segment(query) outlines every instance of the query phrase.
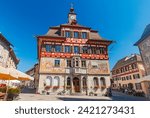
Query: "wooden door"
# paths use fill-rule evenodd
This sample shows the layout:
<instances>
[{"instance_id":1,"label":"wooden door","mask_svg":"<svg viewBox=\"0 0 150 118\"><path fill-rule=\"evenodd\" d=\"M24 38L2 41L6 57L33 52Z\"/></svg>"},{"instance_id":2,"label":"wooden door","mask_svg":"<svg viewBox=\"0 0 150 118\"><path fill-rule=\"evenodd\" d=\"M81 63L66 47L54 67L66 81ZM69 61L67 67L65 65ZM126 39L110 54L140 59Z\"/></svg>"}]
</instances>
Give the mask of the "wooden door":
<instances>
[{"instance_id":1,"label":"wooden door","mask_svg":"<svg viewBox=\"0 0 150 118\"><path fill-rule=\"evenodd\" d=\"M80 92L80 83L79 78L74 78L73 81L74 91L76 92Z\"/></svg>"}]
</instances>

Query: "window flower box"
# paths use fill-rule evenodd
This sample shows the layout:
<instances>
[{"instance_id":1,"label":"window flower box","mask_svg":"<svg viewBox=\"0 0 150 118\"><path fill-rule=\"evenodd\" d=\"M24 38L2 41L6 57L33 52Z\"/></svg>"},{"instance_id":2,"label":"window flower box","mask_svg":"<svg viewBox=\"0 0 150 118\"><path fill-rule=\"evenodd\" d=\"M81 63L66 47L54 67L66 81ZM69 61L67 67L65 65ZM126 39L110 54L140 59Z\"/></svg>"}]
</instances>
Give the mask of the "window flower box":
<instances>
[{"instance_id":1,"label":"window flower box","mask_svg":"<svg viewBox=\"0 0 150 118\"><path fill-rule=\"evenodd\" d=\"M71 89L71 86L66 86L66 89Z\"/></svg>"},{"instance_id":2,"label":"window flower box","mask_svg":"<svg viewBox=\"0 0 150 118\"><path fill-rule=\"evenodd\" d=\"M51 87L52 86L45 86L45 90L49 90Z\"/></svg>"},{"instance_id":3,"label":"window flower box","mask_svg":"<svg viewBox=\"0 0 150 118\"><path fill-rule=\"evenodd\" d=\"M105 85L101 85L101 88L104 89L107 87Z\"/></svg>"},{"instance_id":4,"label":"window flower box","mask_svg":"<svg viewBox=\"0 0 150 118\"><path fill-rule=\"evenodd\" d=\"M58 86L53 86L53 89L58 89L60 87Z\"/></svg>"},{"instance_id":5,"label":"window flower box","mask_svg":"<svg viewBox=\"0 0 150 118\"><path fill-rule=\"evenodd\" d=\"M94 89L98 89L100 87L98 86L94 86Z\"/></svg>"}]
</instances>

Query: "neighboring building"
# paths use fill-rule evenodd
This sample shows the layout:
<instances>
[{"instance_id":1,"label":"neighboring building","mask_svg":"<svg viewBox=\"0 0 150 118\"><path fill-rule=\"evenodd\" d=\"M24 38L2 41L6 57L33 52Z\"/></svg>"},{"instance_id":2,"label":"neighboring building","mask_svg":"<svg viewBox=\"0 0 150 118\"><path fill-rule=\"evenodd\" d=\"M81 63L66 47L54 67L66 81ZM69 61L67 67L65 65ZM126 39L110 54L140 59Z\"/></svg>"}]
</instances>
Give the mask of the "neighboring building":
<instances>
[{"instance_id":1,"label":"neighboring building","mask_svg":"<svg viewBox=\"0 0 150 118\"><path fill-rule=\"evenodd\" d=\"M112 79L111 77L112 87L113 89L117 89L124 88L133 89L137 91L143 91L142 88L142 84L137 81L142 78L145 74L145 70L142 62L141 56L137 54L133 54L130 56L128 56L118 61L115 65L112 70Z\"/></svg>"},{"instance_id":2,"label":"neighboring building","mask_svg":"<svg viewBox=\"0 0 150 118\"><path fill-rule=\"evenodd\" d=\"M137 45L140 51L141 57L142 57L145 69L147 75L150 75L150 23L145 29L143 34L142 35L142 36L135 44L136 47Z\"/></svg>"},{"instance_id":3,"label":"neighboring building","mask_svg":"<svg viewBox=\"0 0 150 118\"><path fill-rule=\"evenodd\" d=\"M147 77L146 75L141 82L143 84L145 92L146 92L146 96L150 98L150 23L145 29L141 37L135 44L136 47L137 45L140 51L141 56L143 61L146 73Z\"/></svg>"},{"instance_id":4,"label":"neighboring building","mask_svg":"<svg viewBox=\"0 0 150 118\"><path fill-rule=\"evenodd\" d=\"M0 66L7 68L15 68L16 69L19 62L19 58L18 60L12 48L12 44L0 33ZM1 82L6 83L6 81L0 80L0 84Z\"/></svg>"},{"instance_id":5,"label":"neighboring building","mask_svg":"<svg viewBox=\"0 0 150 118\"><path fill-rule=\"evenodd\" d=\"M75 93L88 94L92 92L98 95L101 95L105 93L107 88L110 87L110 74L109 65L108 50L108 46L113 42L108 40L103 39L98 33L98 31L92 29L78 24L77 22L76 15L72 7L68 16L68 23L59 25L60 26L50 27L50 28L46 35L38 36L37 37L38 48L39 70L39 83L38 92L41 93L48 92L57 94L59 92L64 90L69 93L73 94Z\"/></svg>"},{"instance_id":6,"label":"neighboring building","mask_svg":"<svg viewBox=\"0 0 150 118\"><path fill-rule=\"evenodd\" d=\"M33 82L32 80L26 83L27 85L28 83L28 86L36 89L37 92L39 81L39 65L37 64L35 64L34 67L27 71L26 70L26 74L27 74L34 78Z\"/></svg>"},{"instance_id":7,"label":"neighboring building","mask_svg":"<svg viewBox=\"0 0 150 118\"><path fill-rule=\"evenodd\" d=\"M19 58L18 60L12 48L12 44L0 33L0 66L7 68L7 67L11 68L9 67L16 68L17 68L18 62L19 64Z\"/></svg>"}]
</instances>

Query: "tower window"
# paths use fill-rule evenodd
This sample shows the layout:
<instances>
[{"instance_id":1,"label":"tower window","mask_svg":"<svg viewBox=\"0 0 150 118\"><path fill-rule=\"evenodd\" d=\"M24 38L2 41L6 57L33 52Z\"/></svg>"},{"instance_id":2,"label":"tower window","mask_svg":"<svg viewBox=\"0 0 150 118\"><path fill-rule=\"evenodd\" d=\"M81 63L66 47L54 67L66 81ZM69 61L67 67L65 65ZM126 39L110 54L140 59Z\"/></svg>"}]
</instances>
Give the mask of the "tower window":
<instances>
[{"instance_id":1,"label":"tower window","mask_svg":"<svg viewBox=\"0 0 150 118\"><path fill-rule=\"evenodd\" d=\"M86 53L87 55L88 51L88 47L86 46L85 45L82 49L83 53Z\"/></svg>"},{"instance_id":2,"label":"tower window","mask_svg":"<svg viewBox=\"0 0 150 118\"><path fill-rule=\"evenodd\" d=\"M88 38L87 37L87 32L82 32L81 38L84 39Z\"/></svg>"},{"instance_id":3,"label":"tower window","mask_svg":"<svg viewBox=\"0 0 150 118\"><path fill-rule=\"evenodd\" d=\"M74 46L74 53L78 54L79 52L79 47L78 46Z\"/></svg>"},{"instance_id":4,"label":"tower window","mask_svg":"<svg viewBox=\"0 0 150 118\"><path fill-rule=\"evenodd\" d=\"M56 45L55 48L55 52L61 52L61 46L60 45Z\"/></svg>"},{"instance_id":5,"label":"tower window","mask_svg":"<svg viewBox=\"0 0 150 118\"><path fill-rule=\"evenodd\" d=\"M104 52L105 52L103 47L100 47L99 50L100 50L100 54L104 54Z\"/></svg>"},{"instance_id":6,"label":"tower window","mask_svg":"<svg viewBox=\"0 0 150 118\"><path fill-rule=\"evenodd\" d=\"M97 50L96 47L91 47L91 50L92 54L96 54Z\"/></svg>"},{"instance_id":7,"label":"tower window","mask_svg":"<svg viewBox=\"0 0 150 118\"><path fill-rule=\"evenodd\" d=\"M46 45L46 52L51 52L52 50L52 46L50 45Z\"/></svg>"},{"instance_id":8,"label":"tower window","mask_svg":"<svg viewBox=\"0 0 150 118\"><path fill-rule=\"evenodd\" d=\"M65 33L65 37L70 38L71 36L71 35L70 31L66 31Z\"/></svg>"},{"instance_id":9,"label":"tower window","mask_svg":"<svg viewBox=\"0 0 150 118\"><path fill-rule=\"evenodd\" d=\"M74 38L79 38L79 32L74 32Z\"/></svg>"},{"instance_id":10,"label":"tower window","mask_svg":"<svg viewBox=\"0 0 150 118\"><path fill-rule=\"evenodd\" d=\"M65 53L70 53L71 51L71 50L70 46L65 46Z\"/></svg>"},{"instance_id":11,"label":"tower window","mask_svg":"<svg viewBox=\"0 0 150 118\"><path fill-rule=\"evenodd\" d=\"M55 67L60 67L60 60L55 60Z\"/></svg>"}]
</instances>

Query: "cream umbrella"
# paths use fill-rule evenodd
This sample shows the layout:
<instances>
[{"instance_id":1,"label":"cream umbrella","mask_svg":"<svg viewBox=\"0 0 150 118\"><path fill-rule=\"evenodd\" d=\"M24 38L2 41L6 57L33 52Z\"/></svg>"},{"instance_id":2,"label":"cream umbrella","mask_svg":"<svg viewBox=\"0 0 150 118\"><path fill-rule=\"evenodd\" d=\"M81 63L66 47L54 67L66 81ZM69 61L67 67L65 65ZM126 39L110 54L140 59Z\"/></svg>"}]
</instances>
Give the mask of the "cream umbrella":
<instances>
[{"instance_id":1,"label":"cream umbrella","mask_svg":"<svg viewBox=\"0 0 150 118\"><path fill-rule=\"evenodd\" d=\"M10 79L7 80L16 80L23 81L34 80L34 78L29 76L29 75L26 74L14 68L7 68L8 73L7 71L8 74L9 72L8 76L10 76ZM6 95L4 99L5 101L7 97L8 88L7 86Z\"/></svg>"},{"instance_id":2,"label":"cream umbrella","mask_svg":"<svg viewBox=\"0 0 150 118\"><path fill-rule=\"evenodd\" d=\"M16 80L17 79L15 75L10 75L9 70L6 68L0 66L0 80Z\"/></svg>"},{"instance_id":3,"label":"cream umbrella","mask_svg":"<svg viewBox=\"0 0 150 118\"><path fill-rule=\"evenodd\" d=\"M9 80L15 80L18 78L15 74L10 74L10 72L8 68L5 68L0 66L0 80L8 80L8 83L7 87L6 88L6 93L4 99L5 101L7 97L8 88L9 84L10 81Z\"/></svg>"},{"instance_id":4,"label":"cream umbrella","mask_svg":"<svg viewBox=\"0 0 150 118\"><path fill-rule=\"evenodd\" d=\"M17 77L17 80L24 81L34 80L34 78L18 70L14 68L9 68L10 75Z\"/></svg>"},{"instance_id":5,"label":"cream umbrella","mask_svg":"<svg viewBox=\"0 0 150 118\"><path fill-rule=\"evenodd\" d=\"M0 66L0 80L17 80L23 81L34 80L34 78L18 70L14 68L5 68ZM5 94L4 100L6 100L7 96L8 89L9 83L11 81L8 81L8 84L6 90L6 96Z\"/></svg>"}]
</instances>

